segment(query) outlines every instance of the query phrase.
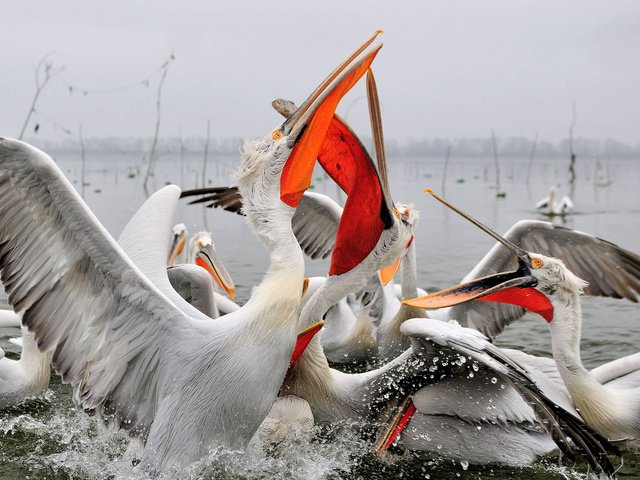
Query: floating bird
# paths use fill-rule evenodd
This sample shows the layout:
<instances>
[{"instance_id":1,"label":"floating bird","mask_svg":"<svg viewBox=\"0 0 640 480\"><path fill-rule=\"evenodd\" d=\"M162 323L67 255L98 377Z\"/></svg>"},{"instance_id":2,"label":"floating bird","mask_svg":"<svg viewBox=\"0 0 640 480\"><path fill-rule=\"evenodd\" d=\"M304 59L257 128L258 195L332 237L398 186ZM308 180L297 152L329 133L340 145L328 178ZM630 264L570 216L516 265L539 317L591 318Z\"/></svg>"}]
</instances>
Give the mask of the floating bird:
<instances>
[{"instance_id":1,"label":"floating bird","mask_svg":"<svg viewBox=\"0 0 640 480\"><path fill-rule=\"evenodd\" d=\"M19 316L13 311L4 309L0 309L0 328L9 327L13 327L17 328L21 327L21 321Z\"/></svg>"},{"instance_id":2,"label":"floating bird","mask_svg":"<svg viewBox=\"0 0 640 480\"><path fill-rule=\"evenodd\" d=\"M612 476L614 469L605 451L617 452L615 448L593 431L584 430L584 424L566 397L542 372L517 362L511 352L491 344L486 337L476 330L462 327L454 322L444 322L432 319L417 318L408 320L401 327L402 332L411 338L414 350L433 360L430 370L440 381L419 390L410 396L378 440L376 447L382 451L397 439L406 448L418 450L432 450L434 441L440 454L478 464L498 462L511 465L526 465L538 456L553 450L552 438L565 454L573 456L572 449L566 440L567 431L572 433L574 443L586 449L591 466ZM533 413L554 418L551 425L544 424L551 434L551 438L540 431L538 420Z\"/></svg>"},{"instance_id":3,"label":"floating bird","mask_svg":"<svg viewBox=\"0 0 640 480\"><path fill-rule=\"evenodd\" d=\"M0 216L0 264L2 279L11 307L23 314L23 323L34 333L40 351L52 351L52 363L65 382L73 384L75 400L86 410L100 413L108 421L147 441L140 467L153 473L189 464L214 447L243 449L271 408L288 367L295 339L304 263L290 224L295 207L310 182L315 160L338 101L366 71L380 47L360 55L373 41L375 35L330 75L290 119L261 139L245 143L237 178L249 224L271 252L271 264L264 279L243 308L228 315L225 322L201 322L182 311L141 273L105 230L47 154L17 140L0 139L0 197L4 200ZM22 215L26 207L31 215Z\"/></svg>"},{"instance_id":4,"label":"floating bird","mask_svg":"<svg viewBox=\"0 0 640 480\"><path fill-rule=\"evenodd\" d=\"M218 292L226 294L232 301L235 300L235 285L231 277L223 263L219 260L219 256L216 253L211 233L204 231L200 231L193 235L189 243L189 263L193 263L205 269L211 276L215 282L214 287Z\"/></svg>"},{"instance_id":5,"label":"floating bird","mask_svg":"<svg viewBox=\"0 0 640 480\"><path fill-rule=\"evenodd\" d=\"M49 355L39 352L33 333L22 327L21 352L19 360L14 360L6 357L4 352L0 347L0 409L20 402L30 397L38 395L48 387L50 379L50 364Z\"/></svg>"},{"instance_id":6,"label":"floating bird","mask_svg":"<svg viewBox=\"0 0 640 480\"><path fill-rule=\"evenodd\" d=\"M552 339L552 351L558 370L574 406L587 423L602 435L612 440L622 440L636 437L640 431L640 354L630 355L589 372L580 361L581 307L579 297L588 284L572 272L561 260L525 250L497 234L475 219L436 196L438 200L446 204L494 238L502 245L502 249L518 260L519 268L513 273L492 275L464 284L463 288L448 289L443 295L433 294L418 300L424 306L433 306L441 303L440 296L447 298L456 303L473 299L514 304L540 314L549 322ZM601 279L593 288L609 291L602 278L616 278L616 292L623 293L632 299L640 289L640 257L613 244L580 232L571 232L583 247L583 254L594 261L580 263L579 270ZM615 268L607 261L599 261L607 257L619 263L620 274L613 277L605 271ZM531 280L529 288L513 288L513 282L525 277ZM509 276L509 281L498 286L493 283L496 278L503 280ZM636 273L634 278L629 272Z\"/></svg>"},{"instance_id":7,"label":"floating bird","mask_svg":"<svg viewBox=\"0 0 640 480\"><path fill-rule=\"evenodd\" d=\"M214 293L212 298L206 300L211 305L201 305L209 312L208 316L215 318L237 310L241 308L234 302L235 296L235 285L229 273L216 252L210 232L201 231L195 234L190 240L189 253L186 262L198 265L206 270L214 281ZM180 223L173 226L170 252L167 263L168 267L174 267L176 262L185 265L184 255L187 235L187 229L184 224ZM180 274L191 269L182 266L171 270L169 278L173 285L185 299L190 294L188 290L192 288L202 288L196 283L191 282L190 277ZM144 217L137 221L144 223ZM151 227L145 226L141 230ZM145 231L141 231L142 236Z\"/></svg>"},{"instance_id":8,"label":"floating bird","mask_svg":"<svg viewBox=\"0 0 640 480\"><path fill-rule=\"evenodd\" d=\"M535 253L528 252L532 267L532 274L538 281L535 288L546 296L551 304L553 313L551 318L547 317L552 338L552 352L562 378L574 405L587 424L611 440L624 440L636 438L640 435L640 353L625 357L600 369L599 374L590 373L583 365L580 356L580 346L582 315L579 297L586 283L571 272L561 260Z\"/></svg>"},{"instance_id":9,"label":"floating bird","mask_svg":"<svg viewBox=\"0 0 640 480\"><path fill-rule=\"evenodd\" d=\"M572 200L567 196L563 196L560 202L556 202L556 187L551 187L549 195L538 202L536 204L535 208L539 210L544 210L544 214L549 217L556 216L564 216L570 213L574 207Z\"/></svg>"},{"instance_id":10,"label":"floating bird","mask_svg":"<svg viewBox=\"0 0 640 480\"><path fill-rule=\"evenodd\" d=\"M526 251L535 251L562 260L570 270L590 284L584 288L584 295L626 299L635 303L640 293L640 260L639 256L607 241L595 237L589 234L543 221L521 220L512 226L503 237ZM491 338L495 338L511 323L524 315L525 309L516 305L488 302L468 302L428 313L431 317L444 320L455 319L462 324L476 329ZM468 274L462 279L463 283L508 270L514 261L512 252L499 241ZM416 302L405 302L417 307Z\"/></svg>"}]
</instances>

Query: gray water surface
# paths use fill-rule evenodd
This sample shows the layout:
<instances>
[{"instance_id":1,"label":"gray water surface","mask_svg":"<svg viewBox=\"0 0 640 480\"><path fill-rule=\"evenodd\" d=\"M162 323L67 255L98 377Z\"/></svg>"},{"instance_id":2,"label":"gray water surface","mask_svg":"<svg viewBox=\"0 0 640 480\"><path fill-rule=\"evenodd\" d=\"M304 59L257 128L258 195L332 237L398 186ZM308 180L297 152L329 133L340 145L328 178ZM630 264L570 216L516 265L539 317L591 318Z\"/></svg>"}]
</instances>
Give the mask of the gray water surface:
<instances>
[{"instance_id":1,"label":"gray water surface","mask_svg":"<svg viewBox=\"0 0 640 480\"><path fill-rule=\"evenodd\" d=\"M413 204L422 213L416 236L419 285L426 289L444 288L458 282L492 246L491 239L422 192L429 186L497 231L504 232L515 222L524 218L544 219L533 206L558 183L560 196L569 193L566 159L536 159L527 185L527 159L501 159L501 189L507 197L496 199L494 159L484 158L451 159L442 189L443 158L400 158L390 160L389 175L395 200ZM368 445L347 425L320 431L311 441L295 443L283 452L267 453L253 443L247 453L214 453L185 472L174 472L169 478L419 478L582 478L586 468L551 456L528 468L482 467L409 453L377 461L368 454ZM90 418L72 406L70 390L54 373L49 391L38 399L0 411L0 479L27 478L141 478L133 466L142 448L123 433L104 429L98 419ZM579 158L573 196L576 213L555 222L605 238L635 252L640 252L640 160ZM88 156L83 186L80 159L73 155L58 155L56 160L103 224L115 237L147 196L142 188L141 159L126 155L108 154ZM218 251L236 282L238 299L243 304L263 275L268 262L265 248L255 238L240 216L181 203L175 220L185 223L192 234L201 229L211 230ZM637 351L640 344L640 306L626 301L585 298L582 356L587 368ZM530 313L499 336L498 344L550 356L550 339L545 321ZM186 188L201 186L202 157L189 154L183 162L176 155L159 159L150 191L171 182ZM207 186L232 185L231 176L237 165L238 157L209 158ZM636 478L640 459L637 444L625 449L625 464L620 473L621 478ZM319 170L315 170L313 190L339 199L337 187ZM9 352L18 352L6 339L20 334L16 329L0 329L0 346ZM328 261L307 261L307 275L326 275Z\"/></svg>"}]
</instances>

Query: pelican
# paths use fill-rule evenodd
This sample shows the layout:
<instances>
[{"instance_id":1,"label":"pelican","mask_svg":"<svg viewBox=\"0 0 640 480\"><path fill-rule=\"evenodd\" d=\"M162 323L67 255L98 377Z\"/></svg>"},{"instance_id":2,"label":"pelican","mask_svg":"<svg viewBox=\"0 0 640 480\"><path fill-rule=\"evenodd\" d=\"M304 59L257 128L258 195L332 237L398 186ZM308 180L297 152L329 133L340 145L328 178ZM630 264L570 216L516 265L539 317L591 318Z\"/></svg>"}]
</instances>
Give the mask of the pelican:
<instances>
[{"instance_id":1,"label":"pelican","mask_svg":"<svg viewBox=\"0 0 640 480\"><path fill-rule=\"evenodd\" d=\"M338 183L349 187L347 201L339 225L332 256L330 274L303 307L299 322L300 328L316 324L331 306L346 295L361 288L376 271L398 258L409 242L410 237L401 238L401 216L397 209L393 210L384 178L385 165L380 118L371 117L378 161L378 169L353 132L338 117L334 117L332 127L337 133L328 135L333 152L347 152L356 168L344 172ZM297 361L289 369L281 390L282 395L293 395L308 402L316 422L327 423L369 419L393 398L401 396L403 390L421 383L434 383L440 380L428 370L431 360L409 350L379 369L359 374L349 374L330 368L322 347L320 335L314 336ZM596 451L601 447L579 420L560 420L567 412L547 408L536 411L545 418L543 425L556 433L557 440L561 422L568 430L562 435L577 436L576 441L585 448ZM466 414L457 427L477 442L479 432L473 421L485 422L487 417L486 409L476 404L474 420L470 421L468 399L458 397L459 402L451 405L449 415L453 421L460 420L456 413ZM374 239L367 244L373 246L363 258L361 248L352 253L340 232L353 228L349 223L360 220L359 238ZM531 461L541 451L540 447L521 456L506 456L489 447L481 459L484 464L512 459L515 464ZM238 193L230 189L217 189L230 209L238 210ZM532 397L540 404L548 405L551 401L538 390L525 388L527 401ZM521 405L528 413L525 419L515 418L516 423L528 424L533 415L524 400ZM437 446L441 443L437 437L433 442L423 441L424 447L441 454ZM464 450L459 448L445 452L454 458L466 459ZM496 431L486 422L486 441L496 440ZM325 166L330 160L320 152L319 161ZM433 418L441 413L425 411L426 418ZM382 206L372 211L364 208L370 204ZM515 396L511 388L504 388L503 394ZM360 210L366 211L370 218L362 218ZM368 95L372 81L368 71ZM606 459L592 457L593 464ZM465 382L466 374L459 376L459 382ZM509 416L511 412L506 408L503 416ZM548 440L545 452L552 449ZM370 195L381 199L372 202ZM345 265L354 265L349 269L341 269ZM450 432L440 432L446 436Z\"/></svg>"},{"instance_id":2,"label":"pelican","mask_svg":"<svg viewBox=\"0 0 640 480\"><path fill-rule=\"evenodd\" d=\"M359 301L361 293L349 299L338 298L325 314L326 322L322 337L324 353L332 361L338 363L356 363L370 360L377 355L381 333L385 358L392 358L392 353L399 354L407 348L408 340L397 341L399 324L406 318L424 314L422 310L400 305L393 285L385 287L402 264L404 291L410 299L417 296L414 234L414 227L420 216L413 207L405 204L394 204L388 200L400 237L387 254L387 264L379 272L379 277L373 277L367 289L378 291L375 319L369 317L370 309ZM328 196L313 192L305 192L292 221L293 230L304 252L312 259L328 257L334 250L341 220L343 216L343 208ZM350 155L354 155L354 147L364 151L359 140L345 122L336 116L334 129L330 133L336 140L341 135L350 135L350 143L338 139L320 153L319 161L335 164L333 176L346 193L350 193L353 187L344 180L349 173L340 172L340 162ZM183 196L204 195L190 203L207 203L207 207L219 207L242 215L242 198L236 187L219 187L190 190L183 192ZM297 107L291 100L277 99L272 102L273 107L287 119ZM381 190L388 191L385 163L379 163L378 168L381 179ZM309 298L320 286L322 279L314 278L311 282L305 298ZM364 210L364 205L352 201L349 208ZM361 190L355 190L362 200L367 201ZM345 226L355 223L350 219L343 222ZM355 158L362 157L362 153L356 152ZM375 333L379 324L383 328ZM359 277L356 271L349 274ZM364 225L361 233L365 235Z\"/></svg>"},{"instance_id":3,"label":"pelican","mask_svg":"<svg viewBox=\"0 0 640 480\"><path fill-rule=\"evenodd\" d=\"M586 283L571 272L561 260L535 253L528 252L532 267L531 273L539 281L535 288L548 298L553 308L553 315L548 321L551 335L553 357L574 405L589 426L611 440L624 440L638 437L640 433L640 353L620 359L615 364L611 363L594 375L583 366L580 356L580 343L582 316L579 297ZM610 385L603 385L605 379L609 380Z\"/></svg>"},{"instance_id":4,"label":"pelican","mask_svg":"<svg viewBox=\"0 0 640 480\"><path fill-rule=\"evenodd\" d=\"M243 308L228 315L225 322L201 322L185 313L145 277L92 214L49 156L21 141L0 139L0 196L4 203L0 213L0 264L2 279L11 306L23 315L23 324L33 331L40 351L51 351L53 364L65 383L73 384L75 400L86 410L102 414L107 421L146 441L140 465L152 474L184 466L202 457L211 448L244 448L274 403L287 369L295 341L304 265L302 254L291 229L291 216L310 182L314 163L338 101L368 69L380 46L363 53L374 40L375 35L336 69L311 95L290 119L261 139L245 143L236 177L249 223L271 253L271 263L265 277Z\"/></svg>"},{"instance_id":5,"label":"pelican","mask_svg":"<svg viewBox=\"0 0 640 480\"><path fill-rule=\"evenodd\" d=\"M235 300L235 285L230 275L224 265L218 259L212 237L211 232L201 231L194 234L190 241L189 252L189 263L193 263L205 269L211 276L215 282L214 287L218 292L226 294L232 301Z\"/></svg>"},{"instance_id":6,"label":"pelican","mask_svg":"<svg viewBox=\"0 0 640 480\"><path fill-rule=\"evenodd\" d=\"M4 351L0 348L0 409L12 405L39 394L48 388L50 377L50 364L49 355L39 352L33 333L22 327L21 352L19 360L13 360L5 357Z\"/></svg>"},{"instance_id":7,"label":"pelican","mask_svg":"<svg viewBox=\"0 0 640 480\"><path fill-rule=\"evenodd\" d=\"M184 250L186 243L186 239L188 232L187 227L182 223L178 223L173 226L172 231L171 247L167 262L167 266L173 266L176 262L181 263L185 263L184 256Z\"/></svg>"},{"instance_id":8,"label":"pelican","mask_svg":"<svg viewBox=\"0 0 640 480\"><path fill-rule=\"evenodd\" d=\"M588 283L572 272L562 260L525 250L499 235L467 214L449 204L434 194L437 199L459 213L500 242L502 251L507 251L518 260L519 268L511 276L511 280L496 286L492 278L506 278L504 273L486 277L453 289L449 289L443 294L433 294L414 301L428 307L444 304L439 297L450 298L455 303L475 299L492 302L505 302L520 306L543 316L549 324L552 341L552 352L560 376L575 408L589 425L606 438L616 441L637 437L640 431L640 353L627 356L597 368L590 372L583 365L580 358L580 340L582 319L580 297ZM633 269L640 274L640 257L615 245L585 234L576 233L583 243L588 245L593 263L582 265L582 270L607 269L608 265L597 260L603 257L620 257L626 269L621 268L617 280L622 285L628 270ZM531 279L530 288L513 288L513 283L519 277ZM630 295L640 287L640 281L631 279L626 293Z\"/></svg>"},{"instance_id":9,"label":"pelican","mask_svg":"<svg viewBox=\"0 0 640 480\"><path fill-rule=\"evenodd\" d=\"M50 379L50 359L48 354L39 351L33 335L26 327L22 327L22 337L10 340L21 348L19 361L3 358L5 353L0 350L0 408L15 404L39 394L48 387ZM184 268L172 268L167 274L173 285L178 285L182 296L188 291L195 307L212 319L219 315L214 302L213 291L209 275L201 268L194 265L188 283L185 279ZM151 218L153 209L160 209L163 205L169 203L160 192L148 200L131 219L124 229L119 242L132 261L146 273L145 259L138 257L138 245L142 245L140 238L149 238L150 229L145 220ZM10 311L4 311L3 318L8 319L6 326L21 325L20 316ZM206 257L210 263L216 265L221 264L213 252ZM146 243L144 248L153 251L154 247ZM153 238L163 238L163 233L150 236ZM160 263L160 270L164 269L164 263ZM197 275L205 277L197 281ZM176 249L174 244L172 256ZM174 231L180 230L178 226Z\"/></svg>"},{"instance_id":10,"label":"pelican","mask_svg":"<svg viewBox=\"0 0 640 480\"><path fill-rule=\"evenodd\" d=\"M13 311L4 309L0 309L0 328L11 327L19 328L21 325L21 321L19 316Z\"/></svg>"},{"instance_id":11,"label":"pelican","mask_svg":"<svg viewBox=\"0 0 640 480\"><path fill-rule=\"evenodd\" d=\"M202 307L212 319L237 310L241 308L234 302L235 296L235 285L226 268L216 253L212 238L209 232L202 231L197 233L190 239L187 263L196 264L205 269L211 276L214 282L213 297L205 299L200 293L196 295L200 302L207 302L207 304L202 303ZM184 263L180 263L180 267L171 269L169 278L173 286L183 298L190 297L192 288L204 288L198 283L193 281L189 274L183 275L186 271L191 271ZM173 226L170 252L168 256L167 266L174 268L176 261L183 260L187 234L187 229L184 224L180 223ZM144 231L139 234L144 235Z\"/></svg>"},{"instance_id":12,"label":"pelican","mask_svg":"<svg viewBox=\"0 0 640 480\"><path fill-rule=\"evenodd\" d=\"M537 202L535 208L539 210L544 210L545 215L549 217L556 216L564 216L570 213L574 209L573 203L569 197L565 195L560 202L556 202L556 187L551 187L549 195Z\"/></svg>"}]
</instances>

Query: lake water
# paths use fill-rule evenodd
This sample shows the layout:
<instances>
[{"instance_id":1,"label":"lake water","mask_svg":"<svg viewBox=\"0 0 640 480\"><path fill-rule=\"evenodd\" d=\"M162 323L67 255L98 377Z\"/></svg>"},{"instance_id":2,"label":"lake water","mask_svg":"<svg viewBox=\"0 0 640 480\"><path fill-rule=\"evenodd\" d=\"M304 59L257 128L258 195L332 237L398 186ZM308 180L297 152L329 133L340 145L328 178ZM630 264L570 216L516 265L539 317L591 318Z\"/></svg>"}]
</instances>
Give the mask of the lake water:
<instances>
[{"instance_id":1,"label":"lake water","mask_svg":"<svg viewBox=\"0 0 640 480\"><path fill-rule=\"evenodd\" d=\"M444 162L442 158L401 158L389 160L390 187L396 201L414 204L422 214L416 235L419 286L427 289L442 288L458 282L480 259L492 245L491 239L422 192L429 186L497 231L505 232L515 221L525 218L544 219L533 207L556 184L560 195L569 194L567 159L536 159L528 175L528 159L500 159L501 189L507 197L496 198L494 160L489 158L454 158L450 160L443 182ZM29 478L139 478L131 465L141 448L122 433L104 430L99 421L75 410L70 399L70 390L53 375L50 389L40 399L0 411L0 479ZM526 469L468 466L445 459L433 459L409 453L382 461L369 457L366 444L347 426L320 432L310 441L302 441L279 453L265 453L253 443L245 454L230 454L213 463L205 460L180 476L187 478L502 478L582 478L583 464L576 470L553 455ZM597 235L635 252L640 252L640 160L577 158L577 179L572 197L576 212L566 218L564 225ZM55 157L64 173L83 194L91 209L115 237L146 197L142 187L141 160L130 155L88 155L83 186L80 158L71 154ZM175 220L185 223L192 234L200 229L212 230L217 249L235 280L238 299L242 304L263 275L268 261L265 248L254 238L241 216L181 203ZM640 305L624 301L585 298L582 356L587 368L637 351L640 344ZM524 349L529 353L550 355L550 340L546 323L539 317L527 315L498 338L498 345ZM171 182L189 188L202 185L202 156L189 155L182 161L177 155L160 158L151 181L151 191ZM209 157L206 182L208 186L232 184L231 176L237 165L237 156ZM640 459L637 444L625 449L625 464L619 476L638 479ZM317 169L313 180L313 190L339 199L337 187ZM329 267L327 261L307 261L308 275L325 275ZM5 340L19 331L0 328L0 345L8 352L18 351Z\"/></svg>"}]
</instances>

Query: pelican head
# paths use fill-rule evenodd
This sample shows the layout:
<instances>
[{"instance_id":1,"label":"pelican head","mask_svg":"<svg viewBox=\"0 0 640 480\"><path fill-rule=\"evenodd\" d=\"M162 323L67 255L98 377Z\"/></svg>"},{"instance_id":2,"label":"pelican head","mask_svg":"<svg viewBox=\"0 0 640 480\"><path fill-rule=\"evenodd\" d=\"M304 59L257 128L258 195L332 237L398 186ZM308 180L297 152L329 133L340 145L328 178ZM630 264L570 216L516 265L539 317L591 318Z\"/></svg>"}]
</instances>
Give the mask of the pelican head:
<instances>
[{"instance_id":1,"label":"pelican head","mask_svg":"<svg viewBox=\"0 0 640 480\"><path fill-rule=\"evenodd\" d=\"M398 213L399 219L404 227L406 228L413 234L415 228L420 218L420 214L413 204L396 203L395 206Z\"/></svg>"},{"instance_id":2,"label":"pelican head","mask_svg":"<svg viewBox=\"0 0 640 480\"><path fill-rule=\"evenodd\" d=\"M183 251L185 246L187 233L187 228L183 223L179 223L174 226L172 230L172 240L170 249L170 253L167 262L167 266L173 266L177 258Z\"/></svg>"},{"instance_id":3,"label":"pelican head","mask_svg":"<svg viewBox=\"0 0 640 480\"><path fill-rule=\"evenodd\" d=\"M190 263L194 263L203 268L209 273L215 282L227 295L230 299L235 300L235 285L231 277L223 263L215 251L215 247L210 233L205 231L200 231L193 236L190 241L190 248L189 259Z\"/></svg>"},{"instance_id":4,"label":"pelican head","mask_svg":"<svg viewBox=\"0 0 640 480\"><path fill-rule=\"evenodd\" d=\"M262 138L248 142L243 146L241 164L236 174L239 190L244 200L243 208L251 225L259 218L269 218L263 215L267 209L270 215L293 215L293 211L310 185L315 162L335 113L339 101L366 72L381 47L378 45L365 52L375 39L379 32L377 32L335 69L285 121ZM269 204L271 196L264 193L279 187L279 198L281 205ZM287 211L283 206L290 207Z\"/></svg>"},{"instance_id":5,"label":"pelican head","mask_svg":"<svg viewBox=\"0 0 640 480\"><path fill-rule=\"evenodd\" d=\"M538 286L539 278L534 273L539 263L543 261L539 256L534 256L501 236L471 216L440 197L429 189L425 190L439 201L459 214L508 248L514 255L517 262L517 267L514 271L502 272L484 277L453 287L417 298L403 301L402 303L410 306L427 309L436 309L453 306L473 300L488 301L515 304L540 314L550 322L553 317L553 307L548 299L539 289L533 288Z\"/></svg>"},{"instance_id":6,"label":"pelican head","mask_svg":"<svg viewBox=\"0 0 640 480\"><path fill-rule=\"evenodd\" d=\"M383 285L387 285L393 278L397 272L402 260L408 251L414 239L414 230L420 218L419 212L411 205L400 203L396 203L393 210L395 221L398 225L400 238L397 244L400 249L396 248L390 250L386 259L385 266L378 271L379 278Z\"/></svg>"}]
</instances>

